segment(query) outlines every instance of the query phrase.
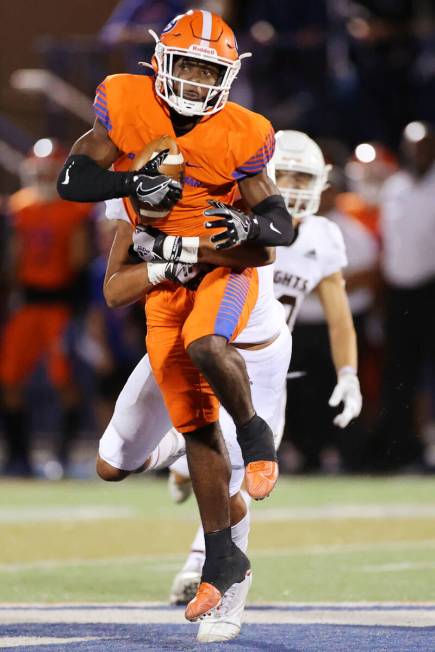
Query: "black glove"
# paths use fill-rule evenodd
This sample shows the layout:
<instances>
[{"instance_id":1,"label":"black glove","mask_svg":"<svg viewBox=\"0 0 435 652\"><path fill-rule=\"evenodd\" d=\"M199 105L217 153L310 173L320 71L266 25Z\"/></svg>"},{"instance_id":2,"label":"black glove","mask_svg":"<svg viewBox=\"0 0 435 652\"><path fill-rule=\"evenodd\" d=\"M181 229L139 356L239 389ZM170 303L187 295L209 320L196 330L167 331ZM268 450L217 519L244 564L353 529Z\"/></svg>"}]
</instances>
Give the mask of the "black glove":
<instances>
[{"instance_id":1,"label":"black glove","mask_svg":"<svg viewBox=\"0 0 435 652\"><path fill-rule=\"evenodd\" d=\"M154 190L147 191L149 183L143 180L143 183L139 183L132 194L136 196L143 204L147 204L151 206L157 206L163 209L169 209L181 198L182 192L182 187L180 183L164 175L159 172L159 167L164 161L169 153L169 149L165 149L158 153L135 173L140 177L144 176L153 178L163 184L163 180L168 180L167 185L159 190L158 187ZM166 194L163 193L162 199L158 202L158 198L166 188Z\"/></svg>"},{"instance_id":2,"label":"black glove","mask_svg":"<svg viewBox=\"0 0 435 652\"><path fill-rule=\"evenodd\" d=\"M205 222L205 227L209 229L225 228L226 230L211 237L211 242L216 243L216 249L220 249L231 248L240 244L245 241L256 237L258 230L258 225L255 216L251 217L239 210L231 206L218 201L208 201L213 208L204 210L204 214L208 217L218 215L219 219Z\"/></svg>"},{"instance_id":3,"label":"black glove","mask_svg":"<svg viewBox=\"0 0 435 652\"><path fill-rule=\"evenodd\" d=\"M138 172L133 174L129 182L129 186L130 194L137 198L143 204L156 208L171 209L176 202L181 198L182 192L182 187L180 183L164 175L150 176Z\"/></svg>"}]
</instances>

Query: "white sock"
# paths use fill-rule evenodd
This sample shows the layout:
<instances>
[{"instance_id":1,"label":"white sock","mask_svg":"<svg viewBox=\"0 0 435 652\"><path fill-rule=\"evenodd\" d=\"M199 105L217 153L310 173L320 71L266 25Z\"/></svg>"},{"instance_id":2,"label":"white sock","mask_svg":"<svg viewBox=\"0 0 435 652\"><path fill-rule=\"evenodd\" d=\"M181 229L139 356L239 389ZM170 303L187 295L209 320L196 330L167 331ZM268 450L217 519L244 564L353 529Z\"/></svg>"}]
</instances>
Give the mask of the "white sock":
<instances>
[{"instance_id":1,"label":"white sock","mask_svg":"<svg viewBox=\"0 0 435 652\"><path fill-rule=\"evenodd\" d=\"M182 569L182 571L187 571L198 570L198 568L202 568L205 558L205 542L203 530L202 526L199 526L198 530L192 543L190 552Z\"/></svg>"},{"instance_id":2,"label":"white sock","mask_svg":"<svg viewBox=\"0 0 435 652\"><path fill-rule=\"evenodd\" d=\"M198 570L200 560L203 563L205 559L205 541L202 526L200 526L192 543L191 550L185 563L181 571L187 571ZM248 540L250 528L250 514L248 509L247 514L235 525L231 527L231 534L233 542L245 553L246 553L248 546Z\"/></svg>"},{"instance_id":3,"label":"white sock","mask_svg":"<svg viewBox=\"0 0 435 652\"><path fill-rule=\"evenodd\" d=\"M170 466L170 470L175 472L180 475L186 478L190 478L190 475L187 463L187 457L184 455L178 459L172 464Z\"/></svg>"},{"instance_id":4,"label":"white sock","mask_svg":"<svg viewBox=\"0 0 435 652\"><path fill-rule=\"evenodd\" d=\"M242 488L241 490L240 488L240 493L249 511L249 507L250 503L252 500L251 496L248 494L246 490Z\"/></svg>"},{"instance_id":5,"label":"white sock","mask_svg":"<svg viewBox=\"0 0 435 652\"><path fill-rule=\"evenodd\" d=\"M246 515L235 525L231 527L231 536L233 541L239 548L242 552L246 553L248 546L248 540L250 529L250 513L248 508Z\"/></svg>"},{"instance_id":6,"label":"white sock","mask_svg":"<svg viewBox=\"0 0 435 652\"><path fill-rule=\"evenodd\" d=\"M174 462L179 457L185 454L185 442L184 437L173 428L172 428L162 439L156 449L151 454L149 463L145 471L153 471L165 468Z\"/></svg>"}]
</instances>

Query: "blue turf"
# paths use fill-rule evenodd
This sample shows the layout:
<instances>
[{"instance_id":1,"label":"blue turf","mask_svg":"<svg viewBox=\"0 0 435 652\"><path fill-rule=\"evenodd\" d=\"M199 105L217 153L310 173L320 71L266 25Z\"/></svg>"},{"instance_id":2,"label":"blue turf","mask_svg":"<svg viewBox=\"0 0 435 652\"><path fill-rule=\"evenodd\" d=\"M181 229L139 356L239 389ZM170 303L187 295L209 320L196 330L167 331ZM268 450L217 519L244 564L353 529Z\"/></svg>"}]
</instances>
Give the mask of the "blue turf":
<instances>
[{"instance_id":1,"label":"blue turf","mask_svg":"<svg viewBox=\"0 0 435 652\"><path fill-rule=\"evenodd\" d=\"M265 650L272 652L354 652L435 652L435 627L418 628L321 625L245 625L240 636L233 641L227 643L204 645L197 644L195 640L197 625L178 625L138 624L130 625L108 624L25 624L0 626L0 636L49 636L66 638L98 636L100 640L59 645L37 645L8 648L14 651L25 652L50 652L62 650L69 652L140 652L146 651L197 652L212 652L216 650L251 651Z\"/></svg>"}]
</instances>

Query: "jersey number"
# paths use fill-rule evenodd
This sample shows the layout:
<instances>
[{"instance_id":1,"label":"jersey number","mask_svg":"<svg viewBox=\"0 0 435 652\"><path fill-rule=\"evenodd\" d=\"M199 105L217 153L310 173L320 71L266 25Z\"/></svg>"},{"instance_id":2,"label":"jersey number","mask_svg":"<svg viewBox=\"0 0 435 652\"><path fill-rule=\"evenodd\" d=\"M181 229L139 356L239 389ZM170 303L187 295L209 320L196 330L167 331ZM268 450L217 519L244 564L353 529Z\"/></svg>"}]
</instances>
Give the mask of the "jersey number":
<instances>
[{"instance_id":1,"label":"jersey number","mask_svg":"<svg viewBox=\"0 0 435 652\"><path fill-rule=\"evenodd\" d=\"M287 295L282 295L279 299L279 300L284 306L288 306L287 313L288 311L286 322L287 320L287 324L290 328L292 315L296 305L297 299L295 296Z\"/></svg>"}]
</instances>

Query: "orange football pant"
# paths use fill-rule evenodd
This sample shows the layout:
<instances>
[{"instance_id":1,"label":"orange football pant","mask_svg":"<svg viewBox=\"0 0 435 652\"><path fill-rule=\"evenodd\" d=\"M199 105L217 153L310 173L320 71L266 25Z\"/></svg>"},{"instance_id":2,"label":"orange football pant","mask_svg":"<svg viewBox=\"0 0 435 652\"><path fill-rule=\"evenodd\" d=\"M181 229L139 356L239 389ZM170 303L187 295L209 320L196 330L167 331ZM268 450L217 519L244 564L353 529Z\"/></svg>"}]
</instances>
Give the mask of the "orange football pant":
<instances>
[{"instance_id":1,"label":"orange football pant","mask_svg":"<svg viewBox=\"0 0 435 652\"><path fill-rule=\"evenodd\" d=\"M208 273L195 291L172 283L162 284L148 294L146 304L147 328L147 347L150 363L173 424L181 432L190 432L218 420L219 403L210 386L190 359L186 351L189 345L199 338L210 335L220 335L232 342L246 325L258 296L258 274L256 268L248 268L239 273L227 268L219 267Z\"/></svg>"}]
</instances>

